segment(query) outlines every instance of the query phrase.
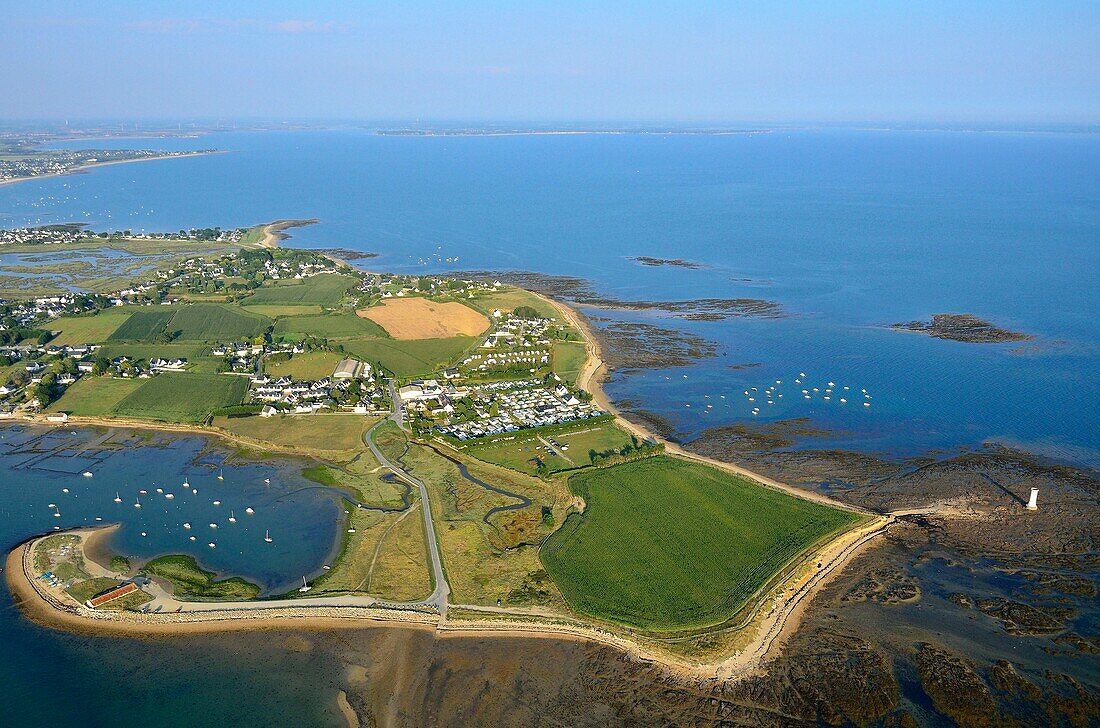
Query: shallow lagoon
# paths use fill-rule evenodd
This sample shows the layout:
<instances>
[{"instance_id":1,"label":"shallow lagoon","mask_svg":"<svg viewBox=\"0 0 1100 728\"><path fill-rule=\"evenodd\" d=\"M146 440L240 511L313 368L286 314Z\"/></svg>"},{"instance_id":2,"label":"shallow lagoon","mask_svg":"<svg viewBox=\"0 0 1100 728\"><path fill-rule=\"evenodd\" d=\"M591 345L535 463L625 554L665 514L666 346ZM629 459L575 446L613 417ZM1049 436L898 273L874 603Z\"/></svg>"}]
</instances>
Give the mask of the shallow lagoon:
<instances>
[{"instance_id":1,"label":"shallow lagoon","mask_svg":"<svg viewBox=\"0 0 1100 728\"><path fill-rule=\"evenodd\" d=\"M0 427L0 542L6 550L31 535L61 528L117 522L122 526L112 539L111 548L137 562L164 553L192 553L206 569L248 578L274 594L292 587L301 576L317 574L333 552L343 508L339 495L301 478L301 463L290 460L254 462L232 457L233 451L210 438L124 431L59 428L33 428L16 424ZM339 723L332 687L321 688L328 669L326 656L285 650L280 643L254 634L197 636L157 641L155 650L147 640L76 636L38 627L23 618L5 588L0 591L0 675L0 697L6 705L5 718L11 725L90 725L108 722L118 725L174 725L281 724L318 725ZM190 520L197 541L189 541L181 522ZM132 507L140 489L147 489L140 510ZM155 493L156 486L174 494L173 500ZM268 528L275 542L262 541ZM250 504L256 512L252 517L243 512ZM238 523L227 523L232 509ZM181 489L185 477L194 488ZM250 669L262 662L264 671ZM114 503L116 490L123 503Z\"/></svg>"}]
</instances>

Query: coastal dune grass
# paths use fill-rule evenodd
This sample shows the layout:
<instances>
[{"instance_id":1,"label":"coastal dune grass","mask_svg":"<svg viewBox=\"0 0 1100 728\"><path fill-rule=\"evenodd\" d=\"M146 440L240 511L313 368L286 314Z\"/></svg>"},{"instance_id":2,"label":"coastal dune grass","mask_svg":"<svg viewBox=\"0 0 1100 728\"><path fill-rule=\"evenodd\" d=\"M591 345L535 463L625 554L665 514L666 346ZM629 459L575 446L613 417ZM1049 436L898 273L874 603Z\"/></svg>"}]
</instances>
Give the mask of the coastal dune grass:
<instances>
[{"instance_id":1,"label":"coastal dune grass","mask_svg":"<svg viewBox=\"0 0 1100 728\"><path fill-rule=\"evenodd\" d=\"M855 524L859 515L804 500L705 465L662 456L574 475L568 484L587 503L583 513L572 513L540 549L541 560L573 610L654 633L703 629L719 625L735 616L755 593L794 558L825 537Z\"/></svg>"}]
</instances>

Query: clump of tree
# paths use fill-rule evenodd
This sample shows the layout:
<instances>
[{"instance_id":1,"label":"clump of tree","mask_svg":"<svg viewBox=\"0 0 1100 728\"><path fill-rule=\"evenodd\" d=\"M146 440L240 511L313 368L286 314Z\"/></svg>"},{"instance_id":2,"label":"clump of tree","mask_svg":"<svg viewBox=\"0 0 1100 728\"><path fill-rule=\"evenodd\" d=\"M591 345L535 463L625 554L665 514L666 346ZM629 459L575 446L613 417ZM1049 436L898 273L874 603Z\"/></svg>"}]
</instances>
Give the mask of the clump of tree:
<instances>
[{"instance_id":1,"label":"clump of tree","mask_svg":"<svg viewBox=\"0 0 1100 728\"><path fill-rule=\"evenodd\" d=\"M42 376L41 380L32 387L30 391L30 396L38 401L40 407L45 408L56 399L59 393L56 381L57 375L51 371Z\"/></svg>"},{"instance_id":2,"label":"clump of tree","mask_svg":"<svg viewBox=\"0 0 1100 728\"><path fill-rule=\"evenodd\" d=\"M612 448L599 452L594 449L589 450L590 461L593 466L602 467L636 460L664 453L665 445L654 441L640 442L636 436L632 435L631 442L617 449Z\"/></svg>"},{"instance_id":3,"label":"clump of tree","mask_svg":"<svg viewBox=\"0 0 1100 728\"><path fill-rule=\"evenodd\" d=\"M522 319L532 319L541 318L538 312L532 307L525 305L521 305L513 310L513 315Z\"/></svg>"}]
</instances>

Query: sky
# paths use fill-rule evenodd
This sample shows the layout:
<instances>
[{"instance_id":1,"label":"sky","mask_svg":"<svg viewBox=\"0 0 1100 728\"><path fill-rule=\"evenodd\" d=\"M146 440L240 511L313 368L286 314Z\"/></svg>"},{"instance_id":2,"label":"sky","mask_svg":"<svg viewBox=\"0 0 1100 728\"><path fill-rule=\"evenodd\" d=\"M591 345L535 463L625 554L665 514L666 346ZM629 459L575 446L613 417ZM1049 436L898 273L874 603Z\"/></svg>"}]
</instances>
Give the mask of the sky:
<instances>
[{"instance_id":1,"label":"sky","mask_svg":"<svg viewBox=\"0 0 1100 728\"><path fill-rule=\"evenodd\" d=\"M212 2L3 0L0 19L0 119L128 118L135 119L320 119L561 122L616 121L704 124L771 121L1082 123L1100 123L1100 1L944 1L755 2L541 1L392 2L241 0Z\"/></svg>"}]
</instances>

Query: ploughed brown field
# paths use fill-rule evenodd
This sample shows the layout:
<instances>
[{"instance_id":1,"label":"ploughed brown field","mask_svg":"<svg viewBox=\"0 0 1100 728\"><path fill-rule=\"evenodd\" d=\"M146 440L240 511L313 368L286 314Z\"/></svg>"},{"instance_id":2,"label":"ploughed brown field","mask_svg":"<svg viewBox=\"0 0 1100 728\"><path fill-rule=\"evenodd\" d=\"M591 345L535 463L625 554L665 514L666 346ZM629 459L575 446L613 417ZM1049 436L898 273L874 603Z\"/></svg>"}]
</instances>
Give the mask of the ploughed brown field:
<instances>
[{"instance_id":1,"label":"ploughed brown field","mask_svg":"<svg viewBox=\"0 0 1100 728\"><path fill-rule=\"evenodd\" d=\"M488 329L490 323L484 315L458 302L435 302L424 298L415 297L385 300L377 306L358 311L357 314L378 324L394 339L403 340L445 338L461 335L476 336Z\"/></svg>"}]
</instances>

